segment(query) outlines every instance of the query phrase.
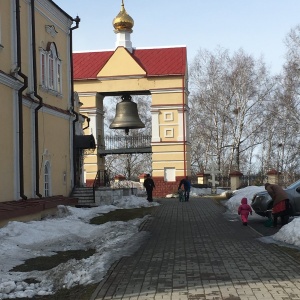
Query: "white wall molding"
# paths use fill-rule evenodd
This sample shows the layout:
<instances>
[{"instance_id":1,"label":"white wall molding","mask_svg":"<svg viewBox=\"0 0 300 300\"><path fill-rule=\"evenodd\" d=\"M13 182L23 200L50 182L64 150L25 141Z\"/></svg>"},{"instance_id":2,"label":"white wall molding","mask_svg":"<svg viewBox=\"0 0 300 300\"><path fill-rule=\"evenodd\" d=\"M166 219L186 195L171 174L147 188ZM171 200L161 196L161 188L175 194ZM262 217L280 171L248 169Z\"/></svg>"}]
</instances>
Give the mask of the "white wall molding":
<instances>
[{"instance_id":1,"label":"white wall molding","mask_svg":"<svg viewBox=\"0 0 300 300\"><path fill-rule=\"evenodd\" d=\"M1 83L15 90L19 90L23 85L22 82L17 79L2 72L0 72L0 83Z\"/></svg>"}]
</instances>

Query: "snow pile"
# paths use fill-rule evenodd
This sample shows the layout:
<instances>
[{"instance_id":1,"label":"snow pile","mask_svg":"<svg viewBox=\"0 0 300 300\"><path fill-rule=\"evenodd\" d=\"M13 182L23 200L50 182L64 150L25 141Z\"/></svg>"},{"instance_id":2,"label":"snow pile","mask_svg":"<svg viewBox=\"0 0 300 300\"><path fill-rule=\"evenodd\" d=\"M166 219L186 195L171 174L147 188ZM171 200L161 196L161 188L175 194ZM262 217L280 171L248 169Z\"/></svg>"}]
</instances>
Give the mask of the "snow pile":
<instances>
[{"instance_id":1,"label":"snow pile","mask_svg":"<svg viewBox=\"0 0 300 300\"><path fill-rule=\"evenodd\" d=\"M133 196L128 196L118 200L113 205L90 208L79 208L64 206L59 206L57 217L39 221L33 221L25 223L12 221L6 226L0 229L0 238L1 242L0 257L0 299L23 298L32 298L36 295L48 295L54 293L56 289L69 288L75 285L93 283L101 280L113 262L136 251L148 233L138 231L139 226L147 217L126 222L125 227L123 222L109 222L102 225L95 225L89 224L89 220L94 217L120 208L148 207L160 204L155 202L150 203L144 199ZM22 264L25 260L36 257L55 255L57 251L96 249L95 254L85 259L79 260L73 259L61 264L50 270L45 271L15 272L9 271L15 266ZM29 278L35 279L37 283L28 284L24 281Z\"/></svg>"},{"instance_id":2,"label":"snow pile","mask_svg":"<svg viewBox=\"0 0 300 300\"><path fill-rule=\"evenodd\" d=\"M257 193L265 190L264 186L250 186L237 190L233 191L233 194L231 198L227 201L226 201L225 205L228 209L230 212L237 213L238 208L241 203L241 199L245 197L248 201L248 204L251 205L251 202L255 194Z\"/></svg>"}]
</instances>

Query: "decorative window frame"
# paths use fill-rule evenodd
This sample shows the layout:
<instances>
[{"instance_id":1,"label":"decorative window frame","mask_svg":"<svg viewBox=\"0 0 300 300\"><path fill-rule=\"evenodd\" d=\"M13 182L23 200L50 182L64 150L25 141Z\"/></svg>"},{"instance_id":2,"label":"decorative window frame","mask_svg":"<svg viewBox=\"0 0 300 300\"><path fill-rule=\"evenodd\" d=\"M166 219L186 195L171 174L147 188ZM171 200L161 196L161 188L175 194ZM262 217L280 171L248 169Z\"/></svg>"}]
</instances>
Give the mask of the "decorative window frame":
<instances>
[{"instance_id":1,"label":"decorative window frame","mask_svg":"<svg viewBox=\"0 0 300 300\"><path fill-rule=\"evenodd\" d=\"M173 121L174 119L174 117L173 112L164 112L164 121Z\"/></svg>"},{"instance_id":2,"label":"decorative window frame","mask_svg":"<svg viewBox=\"0 0 300 300\"><path fill-rule=\"evenodd\" d=\"M174 129L172 128L164 128L164 137L167 138L173 138L174 136Z\"/></svg>"},{"instance_id":3,"label":"decorative window frame","mask_svg":"<svg viewBox=\"0 0 300 300\"><path fill-rule=\"evenodd\" d=\"M46 49L40 48L40 86L43 90L52 94L56 96L62 96L62 62L59 56L57 49L56 44L50 41L47 45Z\"/></svg>"},{"instance_id":4,"label":"decorative window frame","mask_svg":"<svg viewBox=\"0 0 300 300\"><path fill-rule=\"evenodd\" d=\"M52 195L51 192L51 166L49 161L46 161L44 165L44 197L48 197Z\"/></svg>"}]
</instances>

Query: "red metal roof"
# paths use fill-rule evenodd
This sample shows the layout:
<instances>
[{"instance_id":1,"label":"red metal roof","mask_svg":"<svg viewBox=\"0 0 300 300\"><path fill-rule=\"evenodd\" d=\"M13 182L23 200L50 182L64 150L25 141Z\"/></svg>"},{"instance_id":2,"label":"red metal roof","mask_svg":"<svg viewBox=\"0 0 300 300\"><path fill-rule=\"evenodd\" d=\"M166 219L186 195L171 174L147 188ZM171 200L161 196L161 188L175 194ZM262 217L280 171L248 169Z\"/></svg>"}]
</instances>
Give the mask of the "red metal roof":
<instances>
[{"instance_id":1,"label":"red metal roof","mask_svg":"<svg viewBox=\"0 0 300 300\"><path fill-rule=\"evenodd\" d=\"M153 76L184 75L186 71L187 57L186 47L175 47L171 48L163 48L141 49L137 49L133 50L133 53L129 53L146 72L148 76ZM99 52L93 52L73 53L74 78L75 80L90 79L95 79L100 71L114 53L114 51L103 51Z\"/></svg>"}]
</instances>

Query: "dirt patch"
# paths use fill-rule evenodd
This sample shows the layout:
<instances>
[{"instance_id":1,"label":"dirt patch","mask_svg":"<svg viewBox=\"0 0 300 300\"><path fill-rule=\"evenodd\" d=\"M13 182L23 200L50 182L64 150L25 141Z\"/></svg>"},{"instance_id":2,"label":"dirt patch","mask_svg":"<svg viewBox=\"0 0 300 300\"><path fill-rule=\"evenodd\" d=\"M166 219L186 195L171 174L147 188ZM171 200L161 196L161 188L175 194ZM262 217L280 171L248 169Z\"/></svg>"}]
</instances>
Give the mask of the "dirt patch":
<instances>
[{"instance_id":1,"label":"dirt patch","mask_svg":"<svg viewBox=\"0 0 300 300\"><path fill-rule=\"evenodd\" d=\"M89 221L91 224L100 225L110 221L124 221L124 222L135 219L140 218L142 218L147 215L151 215L152 211L156 208L154 207L140 207L142 208L126 209L118 209L114 211L112 211L106 214L95 217Z\"/></svg>"}]
</instances>

